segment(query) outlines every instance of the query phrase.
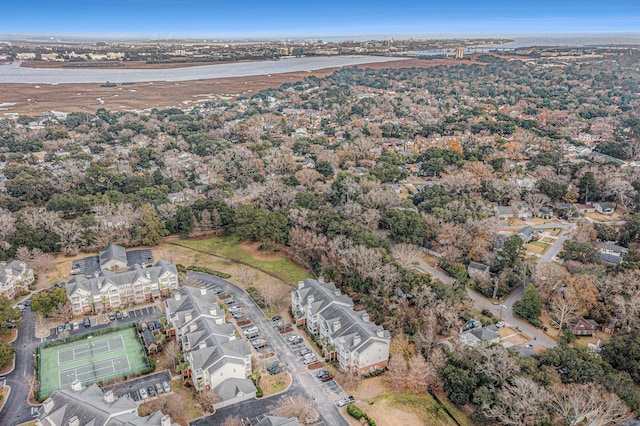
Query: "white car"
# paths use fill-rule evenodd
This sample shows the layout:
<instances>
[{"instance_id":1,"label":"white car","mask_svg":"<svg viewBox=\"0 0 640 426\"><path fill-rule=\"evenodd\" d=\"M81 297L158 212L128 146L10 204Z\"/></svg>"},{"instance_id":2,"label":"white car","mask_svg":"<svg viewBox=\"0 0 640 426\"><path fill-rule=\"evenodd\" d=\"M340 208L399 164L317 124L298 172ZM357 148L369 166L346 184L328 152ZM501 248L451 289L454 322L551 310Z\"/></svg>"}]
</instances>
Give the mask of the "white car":
<instances>
[{"instance_id":1,"label":"white car","mask_svg":"<svg viewBox=\"0 0 640 426\"><path fill-rule=\"evenodd\" d=\"M141 388L139 392L142 399L147 399L149 396L146 389L145 388Z\"/></svg>"},{"instance_id":2,"label":"white car","mask_svg":"<svg viewBox=\"0 0 640 426\"><path fill-rule=\"evenodd\" d=\"M308 358L304 358L304 362L306 366L307 365L317 362L317 360L314 355L313 357Z\"/></svg>"},{"instance_id":3,"label":"white car","mask_svg":"<svg viewBox=\"0 0 640 426\"><path fill-rule=\"evenodd\" d=\"M498 322L494 325L498 328L504 327L505 325L505 323L501 321Z\"/></svg>"}]
</instances>

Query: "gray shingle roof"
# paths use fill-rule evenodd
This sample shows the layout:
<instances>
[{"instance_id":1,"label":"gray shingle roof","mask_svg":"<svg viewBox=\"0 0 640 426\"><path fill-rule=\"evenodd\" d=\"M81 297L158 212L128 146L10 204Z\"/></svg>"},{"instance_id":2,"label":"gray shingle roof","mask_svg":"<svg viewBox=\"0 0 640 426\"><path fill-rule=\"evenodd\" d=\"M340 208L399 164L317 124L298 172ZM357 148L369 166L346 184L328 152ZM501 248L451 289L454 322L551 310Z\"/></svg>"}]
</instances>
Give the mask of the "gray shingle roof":
<instances>
[{"instance_id":1,"label":"gray shingle roof","mask_svg":"<svg viewBox=\"0 0 640 426\"><path fill-rule=\"evenodd\" d=\"M106 264L111 261L117 261L127 265L127 258L125 248L121 246L117 245L111 244L99 253L99 261L101 266Z\"/></svg>"},{"instance_id":2,"label":"gray shingle roof","mask_svg":"<svg viewBox=\"0 0 640 426\"><path fill-rule=\"evenodd\" d=\"M256 392L256 389L252 382L248 379L243 379L231 378L224 381L214 388L214 391L224 400L228 400L233 398L240 394L250 394Z\"/></svg>"}]
</instances>

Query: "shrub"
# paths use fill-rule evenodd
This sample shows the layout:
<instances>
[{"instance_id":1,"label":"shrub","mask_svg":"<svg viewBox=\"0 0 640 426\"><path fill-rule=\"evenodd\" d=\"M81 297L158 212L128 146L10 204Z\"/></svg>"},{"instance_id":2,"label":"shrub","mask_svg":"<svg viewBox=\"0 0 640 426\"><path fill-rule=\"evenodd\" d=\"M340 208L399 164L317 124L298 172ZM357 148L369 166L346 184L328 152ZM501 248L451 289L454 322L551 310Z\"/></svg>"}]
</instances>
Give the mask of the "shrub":
<instances>
[{"instance_id":1,"label":"shrub","mask_svg":"<svg viewBox=\"0 0 640 426\"><path fill-rule=\"evenodd\" d=\"M191 271L204 273L220 277L220 278L227 279L231 277L231 275L226 273L214 270L209 268L193 265L190 266L186 268L186 269Z\"/></svg>"},{"instance_id":2,"label":"shrub","mask_svg":"<svg viewBox=\"0 0 640 426\"><path fill-rule=\"evenodd\" d=\"M261 398L263 396L263 392L260 386L256 386L257 391L256 392L256 396L257 398Z\"/></svg>"},{"instance_id":3,"label":"shrub","mask_svg":"<svg viewBox=\"0 0 640 426\"><path fill-rule=\"evenodd\" d=\"M347 407L347 413L358 420L365 416L365 413L360 409L356 406L352 404Z\"/></svg>"}]
</instances>

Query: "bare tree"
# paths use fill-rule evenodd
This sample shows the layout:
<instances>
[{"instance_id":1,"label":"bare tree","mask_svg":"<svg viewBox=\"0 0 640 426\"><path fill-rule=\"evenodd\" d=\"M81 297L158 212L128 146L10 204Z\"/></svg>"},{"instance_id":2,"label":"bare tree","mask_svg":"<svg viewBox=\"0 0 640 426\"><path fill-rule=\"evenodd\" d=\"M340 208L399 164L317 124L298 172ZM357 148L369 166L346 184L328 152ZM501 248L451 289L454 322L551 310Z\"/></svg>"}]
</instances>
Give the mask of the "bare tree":
<instances>
[{"instance_id":1,"label":"bare tree","mask_svg":"<svg viewBox=\"0 0 640 426\"><path fill-rule=\"evenodd\" d=\"M294 397L282 399L278 405L272 406L270 407L270 411L276 412L285 417L295 417L302 423L304 423L306 418L313 417L317 417L318 413L312 406L311 402L302 396L294 396Z\"/></svg>"},{"instance_id":2,"label":"bare tree","mask_svg":"<svg viewBox=\"0 0 640 426\"><path fill-rule=\"evenodd\" d=\"M15 225L16 219L9 211L5 210L0 210L0 248L5 250L9 248L10 244L8 242L9 237L15 232Z\"/></svg>"},{"instance_id":3,"label":"bare tree","mask_svg":"<svg viewBox=\"0 0 640 426\"><path fill-rule=\"evenodd\" d=\"M558 324L558 329L561 334L564 325L571 322L576 316L576 309L571 302L564 297L560 296L552 300L549 312L551 316Z\"/></svg>"},{"instance_id":4,"label":"bare tree","mask_svg":"<svg viewBox=\"0 0 640 426\"><path fill-rule=\"evenodd\" d=\"M53 256L49 253L43 253L41 250L34 248L31 255L32 258L30 263L34 270L38 274L42 274L47 272L51 270L55 267L55 261Z\"/></svg>"},{"instance_id":5,"label":"bare tree","mask_svg":"<svg viewBox=\"0 0 640 426\"><path fill-rule=\"evenodd\" d=\"M236 274L238 278L243 285L247 287L252 286L255 282L257 278L256 270L242 266L236 270Z\"/></svg>"},{"instance_id":6,"label":"bare tree","mask_svg":"<svg viewBox=\"0 0 640 426\"><path fill-rule=\"evenodd\" d=\"M197 402L202 405L203 410L210 412L214 412L214 405L217 403L222 401L222 399L219 394L218 394L212 390L206 391L198 392L197 397Z\"/></svg>"},{"instance_id":7,"label":"bare tree","mask_svg":"<svg viewBox=\"0 0 640 426\"><path fill-rule=\"evenodd\" d=\"M24 262L29 263L32 261L32 257L31 252L27 247L23 246L20 246L16 251L16 258L21 261Z\"/></svg>"},{"instance_id":8,"label":"bare tree","mask_svg":"<svg viewBox=\"0 0 640 426\"><path fill-rule=\"evenodd\" d=\"M175 369L178 364L179 360L179 356L181 351L180 344L174 339L170 339L164 346L162 350L163 358L167 365L164 366L167 368L171 368Z\"/></svg>"},{"instance_id":9,"label":"bare tree","mask_svg":"<svg viewBox=\"0 0 640 426\"><path fill-rule=\"evenodd\" d=\"M557 386L552 389L552 402L559 421L573 422L590 414L594 416L589 424L595 426L603 426L620 424L632 418L632 416L627 406L614 394L603 391L593 383L587 384L571 384L564 386Z\"/></svg>"},{"instance_id":10,"label":"bare tree","mask_svg":"<svg viewBox=\"0 0 640 426\"><path fill-rule=\"evenodd\" d=\"M260 287L260 292L265 303L267 309L271 312L277 313L284 308L289 300L290 291L287 287L283 285L273 284L268 284Z\"/></svg>"},{"instance_id":11,"label":"bare tree","mask_svg":"<svg viewBox=\"0 0 640 426\"><path fill-rule=\"evenodd\" d=\"M68 302L64 303L59 303L56 307L52 309L49 315L49 318L54 321L66 321L70 320L73 316L72 305Z\"/></svg>"},{"instance_id":12,"label":"bare tree","mask_svg":"<svg viewBox=\"0 0 640 426\"><path fill-rule=\"evenodd\" d=\"M497 402L491 405L485 403L485 411L487 416L502 425L511 425L515 426L530 425L534 425L542 418L545 411L545 407L550 399L549 393L543 388L530 379L522 377L515 377L512 384L508 384L502 387L498 394Z\"/></svg>"},{"instance_id":13,"label":"bare tree","mask_svg":"<svg viewBox=\"0 0 640 426\"><path fill-rule=\"evenodd\" d=\"M394 258L399 262L401 266L407 269L415 269L419 264L421 257L422 252L418 247L412 244L401 243L393 246L392 250Z\"/></svg>"},{"instance_id":14,"label":"bare tree","mask_svg":"<svg viewBox=\"0 0 640 426\"><path fill-rule=\"evenodd\" d=\"M62 221L54 227L54 231L60 238L60 244L63 252L69 256L77 255L79 253L80 249L85 243L84 235L82 226L76 221Z\"/></svg>"},{"instance_id":15,"label":"bare tree","mask_svg":"<svg viewBox=\"0 0 640 426\"><path fill-rule=\"evenodd\" d=\"M550 202L550 198L544 194L529 192L524 198L524 200L535 215L539 214L541 208L548 204Z\"/></svg>"}]
</instances>

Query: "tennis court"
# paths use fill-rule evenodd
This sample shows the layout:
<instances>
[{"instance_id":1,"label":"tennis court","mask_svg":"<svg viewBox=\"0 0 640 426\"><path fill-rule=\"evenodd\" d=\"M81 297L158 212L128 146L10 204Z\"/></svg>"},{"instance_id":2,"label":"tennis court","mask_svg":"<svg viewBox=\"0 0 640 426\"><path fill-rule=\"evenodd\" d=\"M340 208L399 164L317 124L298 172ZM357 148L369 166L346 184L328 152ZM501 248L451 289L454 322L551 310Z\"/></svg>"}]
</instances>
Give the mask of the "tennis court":
<instances>
[{"instance_id":1,"label":"tennis court","mask_svg":"<svg viewBox=\"0 0 640 426\"><path fill-rule=\"evenodd\" d=\"M58 351L58 364L61 365L72 362L89 358L113 351L118 351L124 349L124 341L121 336L117 336L100 340L94 339L82 346L77 346L61 350Z\"/></svg>"},{"instance_id":2,"label":"tennis court","mask_svg":"<svg viewBox=\"0 0 640 426\"><path fill-rule=\"evenodd\" d=\"M149 366L144 348L137 335L135 327L131 327L113 331L95 336L91 333L84 335L78 340L68 343L40 348L40 356L38 363L40 386L40 397L45 397L49 395L55 390L68 387L77 379L84 385L139 373Z\"/></svg>"}]
</instances>

